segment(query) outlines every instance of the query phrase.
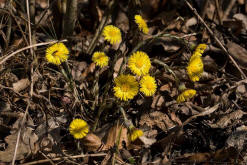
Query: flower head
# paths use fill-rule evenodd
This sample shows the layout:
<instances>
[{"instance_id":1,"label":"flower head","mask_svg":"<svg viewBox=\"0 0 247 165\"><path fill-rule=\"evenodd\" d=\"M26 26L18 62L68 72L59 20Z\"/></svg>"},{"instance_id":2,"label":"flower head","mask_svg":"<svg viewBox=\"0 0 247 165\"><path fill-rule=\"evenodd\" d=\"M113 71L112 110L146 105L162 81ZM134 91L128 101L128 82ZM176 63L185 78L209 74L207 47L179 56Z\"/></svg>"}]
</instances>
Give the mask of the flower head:
<instances>
[{"instance_id":1,"label":"flower head","mask_svg":"<svg viewBox=\"0 0 247 165\"><path fill-rule=\"evenodd\" d=\"M194 54L194 56L193 54L190 60L187 68L187 72L189 76L189 77L193 82L198 81L199 81L200 78L203 72L203 62L200 56L198 56Z\"/></svg>"},{"instance_id":2,"label":"flower head","mask_svg":"<svg viewBox=\"0 0 247 165\"><path fill-rule=\"evenodd\" d=\"M188 99L190 99L194 97L196 93L196 90L192 89L187 89L181 93L177 98L177 102L180 103L186 101Z\"/></svg>"},{"instance_id":3,"label":"flower head","mask_svg":"<svg viewBox=\"0 0 247 165\"><path fill-rule=\"evenodd\" d=\"M139 129L135 128L132 128L130 131L130 133L128 137L129 137L130 141L134 142L132 141L134 141L141 136L143 136L143 131Z\"/></svg>"},{"instance_id":4,"label":"flower head","mask_svg":"<svg viewBox=\"0 0 247 165\"><path fill-rule=\"evenodd\" d=\"M74 136L75 139L81 139L86 136L89 131L89 127L86 121L85 121L81 119L74 119L70 124L69 128L70 134Z\"/></svg>"},{"instance_id":5,"label":"flower head","mask_svg":"<svg viewBox=\"0 0 247 165\"><path fill-rule=\"evenodd\" d=\"M149 70L151 66L151 62L148 55L144 52L140 51L138 51L134 53L129 57L128 64L128 66L133 73L139 76L148 74Z\"/></svg>"},{"instance_id":6,"label":"flower head","mask_svg":"<svg viewBox=\"0 0 247 165\"><path fill-rule=\"evenodd\" d=\"M105 39L106 40L110 42L111 44L115 44L120 42L122 40L121 36L121 32L120 29L112 25L108 25L104 27L103 31L103 35Z\"/></svg>"},{"instance_id":7,"label":"flower head","mask_svg":"<svg viewBox=\"0 0 247 165\"><path fill-rule=\"evenodd\" d=\"M142 17L141 15L135 15L135 21L138 26L139 30L146 34L148 34L149 30L146 22Z\"/></svg>"},{"instance_id":8,"label":"flower head","mask_svg":"<svg viewBox=\"0 0 247 165\"><path fill-rule=\"evenodd\" d=\"M155 80L155 78L148 75L147 75L143 77L142 78L140 81L140 91L144 93L147 96L152 96L156 91L157 86Z\"/></svg>"},{"instance_id":9,"label":"flower head","mask_svg":"<svg viewBox=\"0 0 247 165\"><path fill-rule=\"evenodd\" d=\"M115 77L114 83L115 81L114 93L115 91L114 95L121 100L128 101L126 100L132 99L137 95L139 86L138 87L138 82L136 80L134 76L128 74L126 75L121 75L116 78Z\"/></svg>"},{"instance_id":10,"label":"flower head","mask_svg":"<svg viewBox=\"0 0 247 165\"><path fill-rule=\"evenodd\" d=\"M56 43L46 49L46 57L47 61L54 64L59 65L63 62L67 60L68 58L69 51L66 46L62 43Z\"/></svg>"},{"instance_id":11,"label":"flower head","mask_svg":"<svg viewBox=\"0 0 247 165\"><path fill-rule=\"evenodd\" d=\"M196 47L195 52L199 52L200 54L204 54L203 53L207 47L207 45L205 44L200 44Z\"/></svg>"},{"instance_id":12,"label":"flower head","mask_svg":"<svg viewBox=\"0 0 247 165\"><path fill-rule=\"evenodd\" d=\"M104 52L95 52L92 57L92 60L95 64L96 62L96 65L101 67L101 68L108 65L109 57L107 56L106 55Z\"/></svg>"}]
</instances>

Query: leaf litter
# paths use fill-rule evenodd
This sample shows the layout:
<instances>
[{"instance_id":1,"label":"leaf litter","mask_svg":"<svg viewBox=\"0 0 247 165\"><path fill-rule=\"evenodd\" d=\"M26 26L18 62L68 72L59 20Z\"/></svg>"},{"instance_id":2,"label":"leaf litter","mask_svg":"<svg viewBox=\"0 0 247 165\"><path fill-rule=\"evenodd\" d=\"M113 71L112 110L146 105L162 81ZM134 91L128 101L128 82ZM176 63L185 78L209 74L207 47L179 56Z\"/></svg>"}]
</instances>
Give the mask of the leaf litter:
<instances>
[{"instance_id":1,"label":"leaf litter","mask_svg":"<svg viewBox=\"0 0 247 165\"><path fill-rule=\"evenodd\" d=\"M58 66L50 64L45 60L46 46L33 47L34 55L28 49L21 51L7 60L3 61L8 55L29 45L28 39L28 20L25 3L0 1L1 11L0 31L2 35L0 41L1 61L0 74L0 163L35 164L45 163L56 164L60 163L71 164L199 164L246 164L247 160L246 139L246 110L247 106L246 57L246 22L247 2L239 0L230 2L221 0L218 7L214 1L188 1L196 10L204 22L212 31L217 40L210 34L203 23L188 6L186 1L151 1L147 0L130 2L119 0L117 5L115 0L111 1L78 1L78 7L75 26L70 36L66 36L65 44L70 50L69 60ZM142 92L129 101L125 102L115 99L113 87L115 78L122 74L132 74L127 62L130 55L137 51L145 51L149 56L153 65L148 73L156 79L157 87L155 95L147 98ZM33 39L38 43L45 43L52 40L62 40L66 26L61 28L65 20L64 1L51 2L40 0L35 2L35 14L31 24ZM187 71L188 63L197 46L202 43L208 45L200 57L203 61L204 71L198 82L192 82L188 76ZM83 138L79 140L73 138L69 131L69 125L76 117L85 120L89 126L89 133ZM111 46L100 33L101 22L102 28L106 25L113 25L121 29L122 42ZM92 62L91 55L96 51L104 51L110 59L109 65L101 69ZM134 19L135 14L140 14L148 24L149 34L145 35L139 31ZM176 103L177 97L184 89L196 89L196 95L182 103ZM128 137L135 130L141 130L143 134L136 134L137 138L134 142ZM23 126L24 111L30 105ZM219 42L226 48L227 54ZM136 76L137 82L142 78ZM89 53L89 47L93 52ZM120 111L122 107L124 112Z\"/></svg>"}]
</instances>

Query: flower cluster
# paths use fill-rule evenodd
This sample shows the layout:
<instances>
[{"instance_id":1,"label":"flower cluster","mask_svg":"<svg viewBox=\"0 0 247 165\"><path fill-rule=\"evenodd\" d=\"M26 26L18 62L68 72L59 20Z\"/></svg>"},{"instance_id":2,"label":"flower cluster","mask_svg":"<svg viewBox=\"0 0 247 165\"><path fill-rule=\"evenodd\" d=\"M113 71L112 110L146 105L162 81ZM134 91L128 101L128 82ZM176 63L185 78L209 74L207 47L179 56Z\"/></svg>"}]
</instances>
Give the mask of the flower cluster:
<instances>
[{"instance_id":1,"label":"flower cluster","mask_svg":"<svg viewBox=\"0 0 247 165\"><path fill-rule=\"evenodd\" d=\"M190 79L194 82L199 81L199 80L201 77L204 70L203 67L204 66L201 57L207 47L207 45L205 44L199 44L196 48L193 54L190 58L189 63L187 67L187 72ZM196 90L192 89L185 89L177 98L177 102L180 103L192 98L196 95Z\"/></svg>"},{"instance_id":2,"label":"flower cluster","mask_svg":"<svg viewBox=\"0 0 247 165\"><path fill-rule=\"evenodd\" d=\"M46 57L47 61L56 65L60 65L61 63L66 61L68 58L69 51L66 46L62 43L56 43L46 49Z\"/></svg>"},{"instance_id":3,"label":"flower cluster","mask_svg":"<svg viewBox=\"0 0 247 165\"><path fill-rule=\"evenodd\" d=\"M139 30L146 34L148 34L149 30L149 29L146 22L142 17L141 15L135 15L134 19L135 17L135 21L138 26Z\"/></svg>"},{"instance_id":4,"label":"flower cluster","mask_svg":"<svg viewBox=\"0 0 247 165\"><path fill-rule=\"evenodd\" d=\"M115 84L114 91L115 96L121 100L127 101L127 100L135 98L133 97L138 94L139 86L140 83L140 91L145 94L143 95L149 96L153 96L156 91L157 86L154 77L148 75L151 66L151 62L148 55L144 52L140 51L137 51L130 56L128 60L128 66L131 71L138 76L142 76L140 82L139 80L139 85L136 80L135 76L129 75L121 75L115 79ZM131 76L131 81L129 81Z\"/></svg>"},{"instance_id":5,"label":"flower cluster","mask_svg":"<svg viewBox=\"0 0 247 165\"><path fill-rule=\"evenodd\" d=\"M187 67L187 72L189 76L189 77L193 82L198 81L199 81L200 78L203 72L203 62L201 58L202 54L206 48L206 45L204 44L200 44L196 49L191 57L189 61L189 63Z\"/></svg>"}]
</instances>

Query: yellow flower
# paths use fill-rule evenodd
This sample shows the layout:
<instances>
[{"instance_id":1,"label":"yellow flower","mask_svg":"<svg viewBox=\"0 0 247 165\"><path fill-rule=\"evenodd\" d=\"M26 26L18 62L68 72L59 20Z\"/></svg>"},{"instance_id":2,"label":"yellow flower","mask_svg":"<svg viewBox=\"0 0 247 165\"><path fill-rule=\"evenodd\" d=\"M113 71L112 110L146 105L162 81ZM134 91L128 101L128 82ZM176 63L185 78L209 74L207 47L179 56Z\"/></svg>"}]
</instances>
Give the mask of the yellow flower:
<instances>
[{"instance_id":1,"label":"yellow flower","mask_svg":"<svg viewBox=\"0 0 247 165\"><path fill-rule=\"evenodd\" d=\"M89 127L86 121L85 121L81 119L74 119L70 124L69 128L70 134L74 136L75 139L81 139L87 135L89 131Z\"/></svg>"},{"instance_id":2,"label":"yellow flower","mask_svg":"<svg viewBox=\"0 0 247 165\"><path fill-rule=\"evenodd\" d=\"M199 52L200 54L204 54L203 53L207 47L207 45L205 44L200 44L196 47L195 52Z\"/></svg>"},{"instance_id":3,"label":"yellow flower","mask_svg":"<svg viewBox=\"0 0 247 165\"><path fill-rule=\"evenodd\" d=\"M149 30L145 20L143 19L141 15L135 15L135 21L138 26L139 30L146 34L148 34Z\"/></svg>"},{"instance_id":4,"label":"yellow flower","mask_svg":"<svg viewBox=\"0 0 247 165\"><path fill-rule=\"evenodd\" d=\"M143 131L139 129L135 128L132 128L130 131L130 133L128 137L129 137L130 141L134 142L132 141L134 141L141 136L143 136Z\"/></svg>"},{"instance_id":5,"label":"yellow flower","mask_svg":"<svg viewBox=\"0 0 247 165\"><path fill-rule=\"evenodd\" d=\"M140 51L138 51L134 53L129 57L128 64L128 66L133 73L139 76L148 74L149 70L151 66L151 62L148 55L144 52Z\"/></svg>"},{"instance_id":6,"label":"yellow flower","mask_svg":"<svg viewBox=\"0 0 247 165\"><path fill-rule=\"evenodd\" d=\"M186 101L188 99L190 99L194 97L196 93L196 90L192 89L188 89L184 91L177 97L177 102L180 103Z\"/></svg>"},{"instance_id":7,"label":"yellow flower","mask_svg":"<svg viewBox=\"0 0 247 165\"><path fill-rule=\"evenodd\" d=\"M193 82L198 81L199 81L200 78L203 72L203 62L200 56L194 55L193 54L190 60L187 68L187 72L189 76L189 77Z\"/></svg>"},{"instance_id":8,"label":"yellow flower","mask_svg":"<svg viewBox=\"0 0 247 165\"><path fill-rule=\"evenodd\" d=\"M56 43L46 49L46 57L47 61L54 64L59 65L63 62L67 60L68 58L69 51L66 46L62 43Z\"/></svg>"},{"instance_id":9,"label":"yellow flower","mask_svg":"<svg viewBox=\"0 0 247 165\"><path fill-rule=\"evenodd\" d=\"M147 96L152 96L156 91L157 86L154 78L148 75L147 75L143 77L142 78L140 81L140 88L141 86L140 91L142 92Z\"/></svg>"},{"instance_id":10,"label":"yellow flower","mask_svg":"<svg viewBox=\"0 0 247 165\"><path fill-rule=\"evenodd\" d=\"M112 25L108 25L104 27L103 31L103 35L105 39L106 40L110 42L111 44L115 44L121 42L122 38L121 37L121 33L120 29Z\"/></svg>"},{"instance_id":11,"label":"yellow flower","mask_svg":"<svg viewBox=\"0 0 247 165\"><path fill-rule=\"evenodd\" d=\"M115 91L114 95L121 100L128 101L130 99L132 99L137 95L139 86L138 87L138 83L135 78L135 77L129 74L125 75L121 75L116 78L115 77L114 84L115 82L114 93Z\"/></svg>"},{"instance_id":12,"label":"yellow flower","mask_svg":"<svg viewBox=\"0 0 247 165\"><path fill-rule=\"evenodd\" d=\"M96 65L101 67L101 68L108 65L109 59L108 55L107 57L106 54L103 52L95 52L92 57L92 60L95 64L96 62Z\"/></svg>"}]
</instances>

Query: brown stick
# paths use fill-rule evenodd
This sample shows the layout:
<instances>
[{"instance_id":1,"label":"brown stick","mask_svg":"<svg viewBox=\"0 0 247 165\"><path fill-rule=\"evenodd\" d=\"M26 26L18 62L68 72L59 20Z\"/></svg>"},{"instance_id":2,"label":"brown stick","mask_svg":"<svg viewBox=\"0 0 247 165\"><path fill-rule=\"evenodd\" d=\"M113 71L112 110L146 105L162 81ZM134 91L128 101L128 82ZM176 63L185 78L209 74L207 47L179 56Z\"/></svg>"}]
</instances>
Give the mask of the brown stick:
<instances>
[{"instance_id":1,"label":"brown stick","mask_svg":"<svg viewBox=\"0 0 247 165\"><path fill-rule=\"evenodd\" d=\"M54 161L58 161L63 159L64 158L69 158L74 159L78 158L91 157L98 157L105 156L108 154L104 153L100 153L96 154L91 154L83 155L85 154L79 155L64 157L62 157L51 159L40 160L27 163L21 164L24 165L31 165L45 163L50 161L50 160Z\"/></svg>"},{"instance_id":2,"label":"brown stick","mask_svg":"<svg viewBox=\"0 0 247 165\"><path fill-rule=\"evenodd\" d=\"M230 55L226 49L220 41L213 33L213 31L209 28L205 22L200 16L196 10L197 9L193 8L191 4L186 0L185 1L187 5L198 18L200 21L206 28L212 37L214 38L218 45L219 45L226 55L228 55L228 56L235 66L239 71L245 80L247 78L245 74L242 70L238 65L231 55Z\"/></svg>"}]
</instances>

